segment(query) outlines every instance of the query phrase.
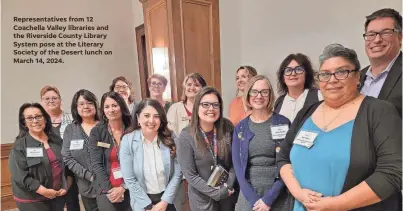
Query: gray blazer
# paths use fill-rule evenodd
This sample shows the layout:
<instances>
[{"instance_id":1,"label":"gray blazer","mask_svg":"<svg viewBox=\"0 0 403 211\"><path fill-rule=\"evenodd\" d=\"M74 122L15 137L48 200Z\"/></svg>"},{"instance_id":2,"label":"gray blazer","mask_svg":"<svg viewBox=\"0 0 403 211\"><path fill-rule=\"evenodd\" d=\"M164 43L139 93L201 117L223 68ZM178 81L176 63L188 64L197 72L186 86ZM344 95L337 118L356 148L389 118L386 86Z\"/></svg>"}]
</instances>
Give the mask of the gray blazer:
<instances>
[{"instance_id":1,"label":"gray blazer","mask_svg":"<svg viewBox=\"0 0 403 211\"><path fill-rule=\"evenodd\" d=\"M144 158L143 144L141 138L141 130L136 130L123 136L121 142L119 154L122 176L130 192L130 198L133 211L144 211L144 208L151 204L151 201L146 192L146 188L143 170ZM166 188L160 200L162 200L172 204L180 183L182 179L182 175L180 167L176 158L172 158L170 154L170 149L161 143L160 148L162 154L165 172L165 182Z\"/></svg>"},{"instance_id":2,"label":"gray blazer","mask_svg":"<svg viewBox=\"0 0 403 211\"><path fill-rule=\"evenodd\" d=\"M90 180L93 175L90 159L89 146L89 137L85 133L81 126L79 122L75 122L68 125L64 131L62 153L65 164L74 174L75 178L80 194L86 197L91 198L96 198L96 192L91 181ZM70 145L72 140L84 140L83 149L79 150L70 150Z\"/></svg>"},{"instance_id":3,"label":"gray blazer","mask_svg":"<svg viewBox=\"0 0 403 211\"><path fill-rule=\"evenodd\" d=\"M177 140L177 149L178 159L185 177L189 184L188 192L191 211L216 211L220 210L225 211L229 211L233 210L235 193L230 198L228 195L228 188L223 186L221 187L211 187L206 184L212 172L211 167L215 162L206 147L204 151L197 149L196 143L189 131L189 126L182 130ZM232 127L233 127L229 120L225 120L225 125L227 125L231 128L224 139L227 143L229 164L222 166L226 167L230 174L227 183L228 187L232 188L235 182L235 173L232 165L231 154ZM223 164L218 158L218 163Z\"/></svg>"}]
</instances>

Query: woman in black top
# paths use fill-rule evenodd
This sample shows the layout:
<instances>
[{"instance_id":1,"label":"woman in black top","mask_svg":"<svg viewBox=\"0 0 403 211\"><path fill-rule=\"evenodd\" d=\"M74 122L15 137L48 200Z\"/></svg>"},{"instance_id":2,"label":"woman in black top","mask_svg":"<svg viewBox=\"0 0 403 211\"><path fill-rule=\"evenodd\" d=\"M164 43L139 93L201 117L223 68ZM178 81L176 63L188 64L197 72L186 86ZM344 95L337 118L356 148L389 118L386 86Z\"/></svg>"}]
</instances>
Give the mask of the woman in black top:
<instances>
[{"instance_id":1,"label":"woman in black top","mask_svg":"<svg viewBox=\"0 0 403 211\"><path fill-rule=\"evenodd\" d=\"M393 211L400 210L398 199L401 188L402 166L402 122L399 115L391 103L362 95L358 92L360 65L355 51L334 43L325 48L320 58L320 70L317 77L325 100L302 109L291 126L284 141L281 143L278 161L281 176L291 193L297 199L293 210L332 210Z\"/></svg>"},{"instance_id":2,"label":"woman in black top","mask_svg":"<svg viewBox=\"0 0 403 211\"><path fill-rule=\"evenodd\" d=\"M20 131L14 143L9 158L9 166L11 174L12 187L13 193L17 206L20 211L62 211L65 204L65 196L67 189L67 185L65 175L65 169L60 151L62 146L62 142L61 138L53 133L50 117L39 103L25 103L20 107L19 114L19 125Z\"/></svg>"},{"instance_id":3,"label":"woman in black top","mask_svg":"<svg viewBox=\"0 0 403 211\"><path fill-rule=\"evenodd\" d=\"M322 95L315 87L314 72L310 60L306 55L299 53L295 54L291 54L286 57L281 64L277 72L278 88L280 96L275 102L274 111L288 118L292 122L299 111L304 106L309 105L322 100Z\"/></svg>"},{"instance_id":4,"label":"woman in black top","mask_svg":"<svg viewBox=\"0 0 403 211\"><path fill-rule=\"evenodd\" d=\"M127 106L123 98L117 92L107 92L101 97L100 117L102 118L102 122L93 128L90 133L90 158L93 171L95 175L95 185L98 194L96 198L99 210L104 211L131 211L129 191L126 191L127 188L123 180L120 168L119 153L120 142L125 130L131 126L132 119Z\"/></svg>"},{"instance_id":5,"label":"woman in black top","mask_svg":"<svg viewBox=\"0 0 403 211\"><path fill-rule=\"evenodd\" d=\"M99 120L98 108L98 104L96 96L88 90L82 89L77 92L74 96L71 105L71 111L74 121L66 127L64 134L62 151L63 159L66 165L74 174L81 198L86 211L98 211L98 207L96 201L96 192L93 186L94 175L89 156L90 156L89 147L89 135L92 128L95 127Z\"/></svg>"}]
</instances>

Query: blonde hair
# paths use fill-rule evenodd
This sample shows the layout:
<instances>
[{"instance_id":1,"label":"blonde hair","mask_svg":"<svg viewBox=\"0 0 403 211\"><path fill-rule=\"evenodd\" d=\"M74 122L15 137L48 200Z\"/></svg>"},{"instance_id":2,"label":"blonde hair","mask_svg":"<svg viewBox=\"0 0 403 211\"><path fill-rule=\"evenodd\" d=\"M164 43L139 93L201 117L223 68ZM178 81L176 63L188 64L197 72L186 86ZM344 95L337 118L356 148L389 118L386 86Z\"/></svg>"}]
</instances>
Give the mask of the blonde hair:
<instances>
[{"instance_id":1,"label":"blonde hair","mask_svg":"<svg viewBox=\"0 0 403 211\"><path fill-rule=\"evenodd\" d=\"M60 93L57 87L48 85L44 87L43 87L40 92L40 97L42 98L46 93L50 91L54 91L58 96L60 99L61 97Z\"/></svg>"},{"instance_id":2,"label":"blonde hair","mask_svg":"<svg viewBox=\"0 0 403 211\"><path fill-rule=\"evenodd\" d=\"M186 103L187 101L187 96L185 95L186 89L185 91L186 84L189 79L191 79L198 82L201 86L202 88L206 86L207 86L207 84L205 80L201 74L199 73L191 73L187 75L186 75L183 81L182 86L182 95L181 99L183 103Z\"/></svg>"},{"instance_id":3,"label":"blonde hair","mask_svg":"<svg viewBox=\"0 0 403 211\"><path fill-rule=\"evenodd\" d=\"M269 112L273 111L274 106L275 102L275 97L273 88L270 81L266 76L262 75L257 75L255 76L249 80L246 90L245 95L243 96L246 108L249 110L252 110L252 107L249 102L250 98L250 91L256 82L262 80L266 82L268 84L270 93L268 97L269 97L269 101L267 107L267 108Z\"/></svg>"}]
</instances>

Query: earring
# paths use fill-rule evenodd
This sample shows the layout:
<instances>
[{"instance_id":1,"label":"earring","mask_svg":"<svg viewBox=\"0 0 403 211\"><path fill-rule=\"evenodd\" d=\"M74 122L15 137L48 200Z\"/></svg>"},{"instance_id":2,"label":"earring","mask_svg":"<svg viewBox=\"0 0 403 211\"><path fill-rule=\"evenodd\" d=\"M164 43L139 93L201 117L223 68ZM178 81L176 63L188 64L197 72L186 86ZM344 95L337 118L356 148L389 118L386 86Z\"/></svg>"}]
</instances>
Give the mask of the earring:
<instances>
[{"instance_id":1,"label":"earring","mask_svg":"<svg viewBox=\"0 0 403 211\"><path fill-rule=\"evenodd\" d=\"M357 85L357 88L361 88L361 84L362 85L360 81Z\"/></svg>"}]
</instances>

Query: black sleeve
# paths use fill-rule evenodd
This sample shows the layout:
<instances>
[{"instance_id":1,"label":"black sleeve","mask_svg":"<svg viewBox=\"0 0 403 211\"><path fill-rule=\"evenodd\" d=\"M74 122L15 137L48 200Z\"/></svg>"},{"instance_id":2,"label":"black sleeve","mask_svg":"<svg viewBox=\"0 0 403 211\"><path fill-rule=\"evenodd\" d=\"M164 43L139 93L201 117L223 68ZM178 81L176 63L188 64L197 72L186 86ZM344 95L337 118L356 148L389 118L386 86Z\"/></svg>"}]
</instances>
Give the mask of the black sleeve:
<instances>
[{"instance_id":1,"label":"black sleeve","mask_svg":"<svg viewBox=\"0 0 403 211\"><path fill-rule=\"evenodd\" d=\"M9 156L9 166L11 175L11 179L15 184L24 189L28 191L35 191L41 186L40 181L32 177L30 173L29 172L29 165L26 158L25 153L24 151L16 147L13 147ZM38 163L41 162L37 158ZM36 163L32 163L33 166Z\"/></svg>"},{"instance_id":2,"label":"black sleeve","mask_svg":"<svg viewBox=\"0 0 403 211\"><path fill-rule=\"evenodd\" d=\"M306 120L308 118L309 118L316 109L321 103L322 102L318 102L316 103L305 107L299 111L296 117L290 127L288 132L287 133L285 139L281 142L280 146L280 150L278 154L277 152L276 159L278 167L278 172L284 165L292 163L290 161L290 152L293 145L293 142L298 132Z\"/></svg>"},{"instance_id":3,"label":"black sleeve","mask_svg":"<svg viewBox=\"0 0 403 211\"><path fill-rule=\"evenodd\" d=\"M104 149L101 147L97 146L98 141L102 140L101 139L101 130L100 132L98 125L91 130L89 139L90 145L89 143L90 151L90 158L96 182L101 187L103 191L109 191L112 187L108 178L105 167L103 163L103 159Z\"/></svg>"},{"instance_id":4,"label":"black sleeve","mask_svg":"<svg viewBox=\"0 0 403 211\"><path fill-rule=\"evenodd\" d=\"M394 194L392 193L400 192L401 188L402 166L402 120L395 108L392 104L386 102L382 102L381 106L377 106L378 108L373 113L372 126L372 134L369 135L372 140L375 148L376 156L376 167L374 173L365 180L372 190L383 200Z\"/></svg>"}]
</instances>

